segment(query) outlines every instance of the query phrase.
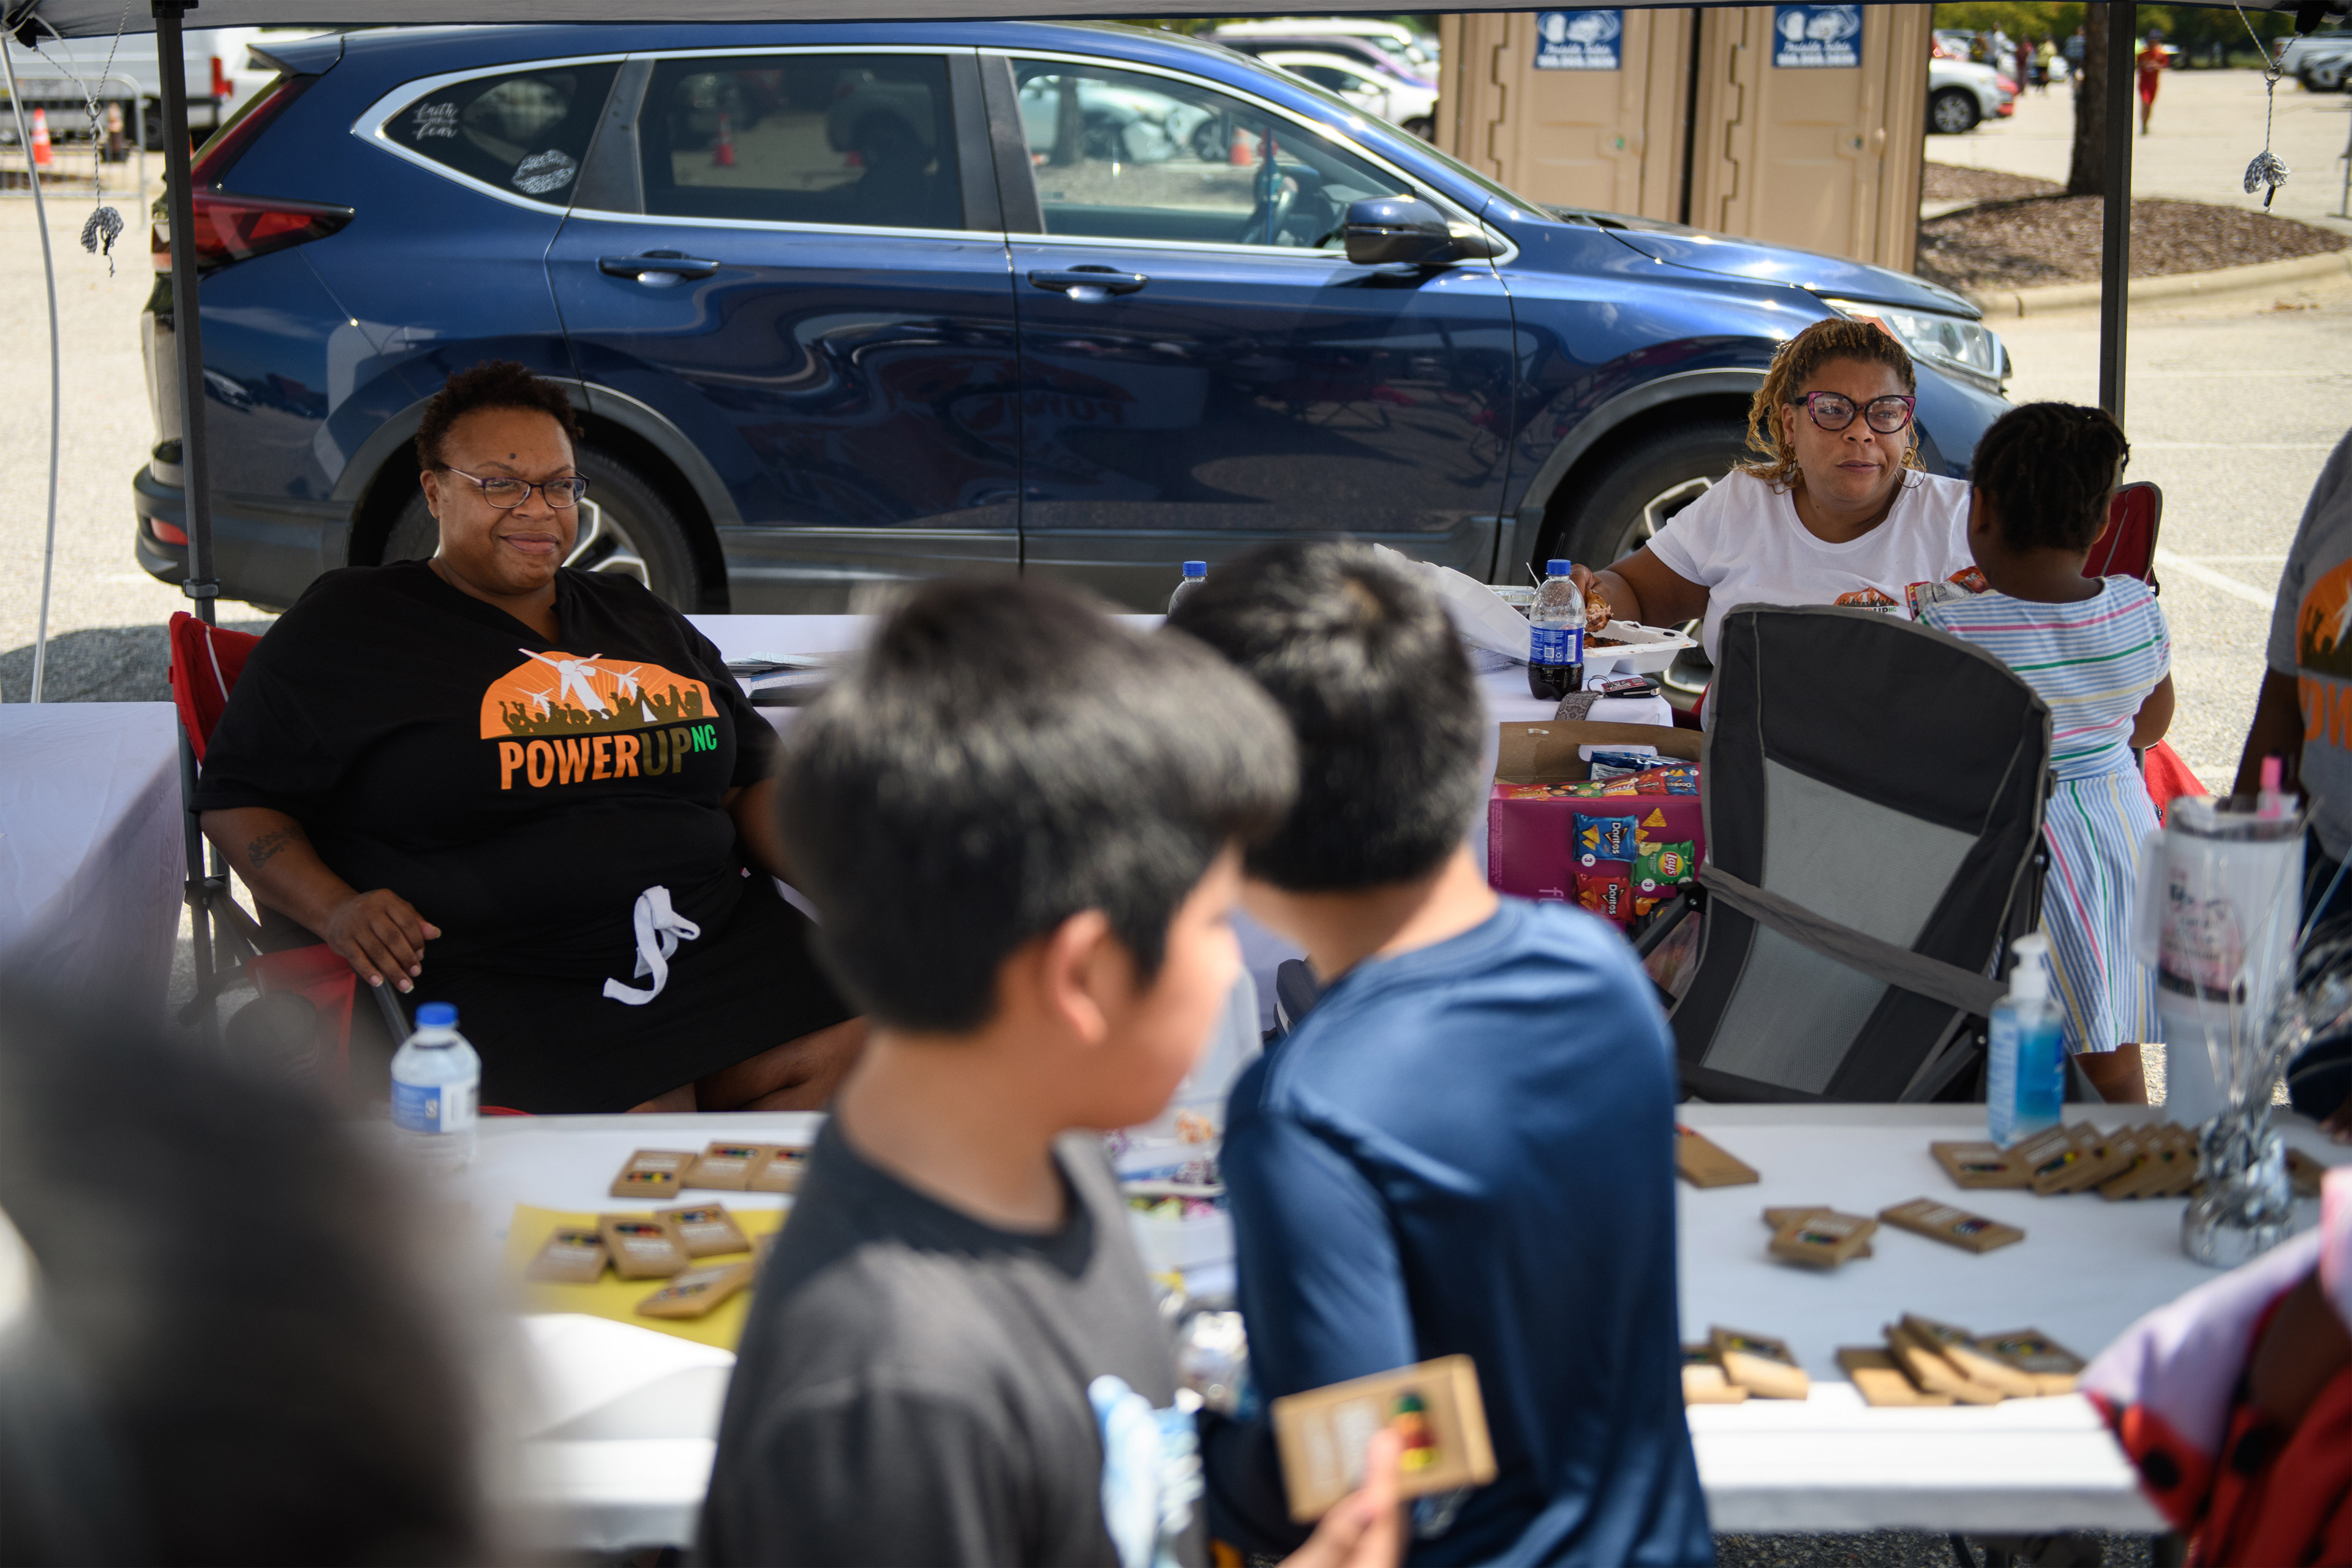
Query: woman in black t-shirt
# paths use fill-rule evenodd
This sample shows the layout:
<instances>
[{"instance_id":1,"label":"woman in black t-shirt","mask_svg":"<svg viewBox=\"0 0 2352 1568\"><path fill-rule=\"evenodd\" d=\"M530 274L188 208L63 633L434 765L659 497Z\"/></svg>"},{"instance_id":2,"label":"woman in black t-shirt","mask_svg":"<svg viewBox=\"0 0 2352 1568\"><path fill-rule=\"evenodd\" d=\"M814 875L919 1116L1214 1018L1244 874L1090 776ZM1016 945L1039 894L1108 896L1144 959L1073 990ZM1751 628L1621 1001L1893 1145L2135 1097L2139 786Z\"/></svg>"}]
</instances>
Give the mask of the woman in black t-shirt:
<instances>
[{"instance_id":1,"label":"woman in black t-shirt","mask_svg":"<svg viewBox=\"0 0 2352 1568\"><path fill-rule=\"evenodd\" d=\"M704 637L633 579L560 568L576 536L575 421L561 390L503 361L458 374L429 405L416 441L442 542L433 561L331 572L317 581L256 647L209 745L197 799L204 828L261 901L316 932L370 983L458 1005L460 1027L483 1056L483 1102L531 1111L817 1108L855 1058L865 1031L812 962L808 922L778 895L767 873L785 870L769 764L774 738Z\"/></svg>"}]
</instances>

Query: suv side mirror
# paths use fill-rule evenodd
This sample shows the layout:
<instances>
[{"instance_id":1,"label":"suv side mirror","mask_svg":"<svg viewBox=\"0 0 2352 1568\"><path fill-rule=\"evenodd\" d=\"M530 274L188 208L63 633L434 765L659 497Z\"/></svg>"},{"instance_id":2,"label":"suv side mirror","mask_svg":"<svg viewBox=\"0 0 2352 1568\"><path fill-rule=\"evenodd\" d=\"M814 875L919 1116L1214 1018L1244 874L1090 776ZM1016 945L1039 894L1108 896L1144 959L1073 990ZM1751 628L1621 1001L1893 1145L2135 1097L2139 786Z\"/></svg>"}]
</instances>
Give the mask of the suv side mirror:
<instances>
[{"instance_id":1,"label":"suv side mirror","mask_svg":"<svg viewBox=\"0 0 2352 1568\"><path fill-rule=\"evenodd\" d=\"M1360 266L1412 265L1442 266L1461 257L1464 252L1440 212L1429 203L1406 195L1363 199L1349 204L1342 231L1349 263Z\"/></svg>"}]
</instances>

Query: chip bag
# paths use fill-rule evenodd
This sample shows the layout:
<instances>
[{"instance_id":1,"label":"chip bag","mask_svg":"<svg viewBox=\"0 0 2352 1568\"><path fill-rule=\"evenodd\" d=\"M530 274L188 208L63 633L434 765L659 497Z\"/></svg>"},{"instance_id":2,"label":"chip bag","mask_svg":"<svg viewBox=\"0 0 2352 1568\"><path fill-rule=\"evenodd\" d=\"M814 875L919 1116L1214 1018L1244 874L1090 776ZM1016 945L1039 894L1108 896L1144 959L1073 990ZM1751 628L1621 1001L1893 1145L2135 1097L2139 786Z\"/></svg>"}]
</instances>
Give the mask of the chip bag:
<instances>
[{"instance_id":1,"label":"chip bag","mask_svg":"<svg viewBox=\"0 0 2352 1568\"><path fill-rule=\"evenodd\" d=\"M1601 872L1579 871L1576 879L1579 904L1585 910L1622 928L1632 919L1633 889L1622 866L1612 866Z\"/></svg>"},{"instance_id":2,"label":"chip bag","mask_svg":"<svg viewBox=\"0 0 2352 1568\"><path fill-rule=\"evenodd\" d=\"M1579 814L1575 818L1576 844L1580 865L1590 868L1602 861L1624 862L1633 859L1637 833L1637 820L1632 816L1589 816Z\"/></svg>"},{"instance_id":3,"label":"chip bag","mask_svg":"<svg viewBox=\"0 0 2352 1568\"><path fill-rule=\"evenodd\" d=\"M1632 880L1644 894L1692 881L1696 871L1694 842L1664 843L1637 838Z\"/></svg>"}]
</instances>

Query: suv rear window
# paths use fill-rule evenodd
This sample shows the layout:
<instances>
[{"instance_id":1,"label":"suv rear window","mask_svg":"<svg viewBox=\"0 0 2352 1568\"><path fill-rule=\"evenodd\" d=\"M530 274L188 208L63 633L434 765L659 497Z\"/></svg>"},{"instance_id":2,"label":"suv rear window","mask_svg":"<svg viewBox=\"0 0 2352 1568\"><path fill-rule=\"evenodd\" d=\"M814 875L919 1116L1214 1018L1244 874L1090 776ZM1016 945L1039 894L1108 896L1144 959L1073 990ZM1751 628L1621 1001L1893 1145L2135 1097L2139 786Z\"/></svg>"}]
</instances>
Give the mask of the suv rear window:
<instances>
[{"instance_id":1,"label":"suv rear window","mask_svg":"<svg viewBox=\"0 0 2352 1568\"><path fill-rule=\"evenodd\" d=\"M617 63L567 66L475 78L445 86L408 105L383 124L383 133L395 144L496 187L557 205L565 205L618 69Z\"/></svg>"},{"instance_id":2,"label":"suv rear window","mask_svg":"<svg viewBox=\"0 0 2352 1568\"><path fill-rule=\"evenodd\" d=\"M826 54L665 60L653 71L639 122L646 211L658 216L903 228L959 229L964 224L946 61L937 56Z\"/></svg>"}]
</instances>

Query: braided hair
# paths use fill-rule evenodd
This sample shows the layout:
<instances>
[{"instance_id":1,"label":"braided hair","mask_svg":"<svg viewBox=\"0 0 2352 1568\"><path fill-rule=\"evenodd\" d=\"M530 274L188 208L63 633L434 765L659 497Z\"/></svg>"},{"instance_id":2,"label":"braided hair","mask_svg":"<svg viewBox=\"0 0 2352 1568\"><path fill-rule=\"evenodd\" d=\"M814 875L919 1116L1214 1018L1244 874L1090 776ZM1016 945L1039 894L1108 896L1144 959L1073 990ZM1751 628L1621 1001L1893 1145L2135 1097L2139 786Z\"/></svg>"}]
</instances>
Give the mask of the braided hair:
<instances>
[{"instance_id":1,"label":"braided hair","mask_svg":"<svg viewBox=\"0 0 2352 1568\"><path fill-rule=\"evenodd\" d=\"M1780 346L1766 378L1752 397L1748 422L1748 445L1763 460L1741 463L1738 468L1780 491L1793 488L1801 473L1793 446L1783 439L1780 410L1801 396L1809 382L1826 363L1842 359L1885 365L1893 372L1906 394L1916 394L1916 372L1910 355L1895 335L1875 321L1834 317L1815 322ZM1906 468L1920 468L1916 426L1903 462Z\"/></svg>"},{"instance_id":2,"label":"braided hair","mask_svg":"<svg viewBox=\"0 0 2352 1568\"><path fill-rule=\"evenodd\" d=\"M2005 543L2019 552L2049 548L2077 553L2088 550L2106 523L2110 499L2128 459L2128 445L2118 424L2103 409L2043 401L2018 406L2000 417L1980 439L1974 458L1972 480L1998 517Z\"/></svg>"}]
</instances>

